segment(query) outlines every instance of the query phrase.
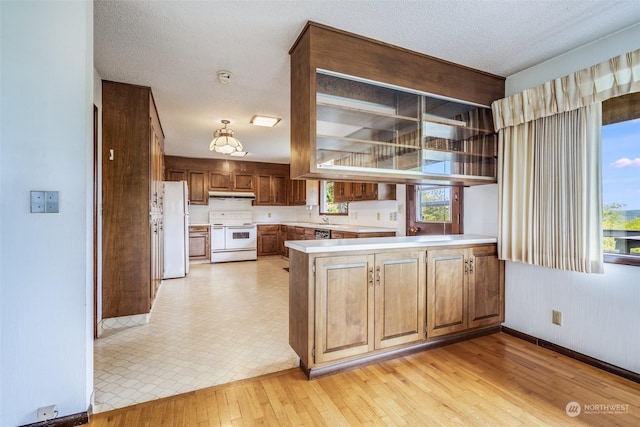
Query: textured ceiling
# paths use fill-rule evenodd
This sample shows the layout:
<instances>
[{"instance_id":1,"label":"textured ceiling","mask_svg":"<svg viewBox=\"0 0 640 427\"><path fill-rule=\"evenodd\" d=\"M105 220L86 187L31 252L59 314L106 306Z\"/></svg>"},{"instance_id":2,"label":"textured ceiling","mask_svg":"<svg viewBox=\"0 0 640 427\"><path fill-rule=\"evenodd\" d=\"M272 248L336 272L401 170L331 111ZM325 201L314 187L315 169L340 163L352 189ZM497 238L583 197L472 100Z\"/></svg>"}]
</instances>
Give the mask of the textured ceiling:
<instances>
[{"instance_id":1,"label":"textured ceiling","mask_svg":"<svg viewBox=\"0 0 640 427\"><path fill-rule=\"evenodd\" d=\"M95 67L103 79L139 84L152 87L165 135L166 154L194 157L224 157L210 152L208 146L214 130L221 127L220 119L230 119L231 127L250 153L246 160L289 163L289 50L308 20L320 23L505 77L558 55L640 22L640 1L636 0L439 0L331 1L327 0L269 1L101 1L95 1L94 16ZM274 129L251 126L249 120L255 114L275 115L284 118ZM219 69L233 72L233 81L227 85L220 84L215 76Z\"/></svg>"}]
</instances>

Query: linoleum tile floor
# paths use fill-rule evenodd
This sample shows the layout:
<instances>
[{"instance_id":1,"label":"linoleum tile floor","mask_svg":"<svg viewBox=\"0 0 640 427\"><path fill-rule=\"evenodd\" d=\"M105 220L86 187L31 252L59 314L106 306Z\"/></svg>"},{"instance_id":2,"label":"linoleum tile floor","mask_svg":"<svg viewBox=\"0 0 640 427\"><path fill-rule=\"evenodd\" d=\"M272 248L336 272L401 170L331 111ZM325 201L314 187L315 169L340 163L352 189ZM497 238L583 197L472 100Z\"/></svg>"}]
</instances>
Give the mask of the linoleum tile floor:
<instances>
[{"instance_id":1,"label":"linoleum tile floor","mask_svg":"<svg viewBox=\"0 0 640 427\"><path fill-rule=\"evenodd\" d=\"M212 264L191 264L187 278L163 280L147 325L105 331L94 343L94 412L102 412L160 398L299 366L299 359L288 344L288 273L283 269L289 265L287 259L274 258L265 260Z\"/></svg>"}]
</instances>

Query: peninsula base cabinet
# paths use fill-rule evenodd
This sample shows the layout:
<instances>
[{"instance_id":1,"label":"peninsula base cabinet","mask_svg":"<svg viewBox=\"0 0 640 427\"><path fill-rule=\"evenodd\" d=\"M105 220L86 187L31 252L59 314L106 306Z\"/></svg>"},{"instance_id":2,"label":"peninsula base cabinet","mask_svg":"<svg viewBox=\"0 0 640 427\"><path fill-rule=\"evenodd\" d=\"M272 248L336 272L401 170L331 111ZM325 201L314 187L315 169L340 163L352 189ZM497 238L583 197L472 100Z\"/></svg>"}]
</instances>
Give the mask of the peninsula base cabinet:
<instances>
[{"instance_id":1,"label":"peninsula base cabinet","mask_svg":"<svg viewBox=\"0 0 640 427\"><path fill-rule=\"evenodd\" d=\"M315 306L310 312L316 315L310 330L299 330L299 324L290 324L290 341L304 341L303 348L311 344L311 360L299 353L302 362L307 366L330 362L419 341L424 339L424 304L425 300L424 273L425 251L410 251L311 257L307 259L315 285L313 292L296 293L293 285L290 289L290 308L301 314L298 298L302 296L304 307ZM299 257L300 252L290 251L290 256ZM291 346L295 349L300 342L292 342ZM290 262L290 267L298 262Z\"/></svg>"},{"instance_id":2,"label":"peninsula base cabinet","mask_svg":"<svg viewBox=\"0 0 640 427\"><path fill-rule=\"evenodd\" d=\"M461 249L439 249L427 251L427 289L428 305L427 337L435 337L455 333L478 327L498 325L504 321L504 265L498 258L495 244Z\"/></svg>"},{"instance_id":3,"label":"peninsula base cabinet","mask_svg":"<svg viewBox=\"0 0 640 427\"><path fill-rule=\"evenodd\" d=\"M331 253L306 253L289 248L290 274L289 303L289 343L300 357L301 367L311 379L358 364L405 351L428 348L430 340L442 342L441 335L452 334L457 338L467 330L476 330L497 326L503 321L504 311L503 263L498 260L495 243L470 247L438 248L412 248Z\"/></svg>"}]
</instances>

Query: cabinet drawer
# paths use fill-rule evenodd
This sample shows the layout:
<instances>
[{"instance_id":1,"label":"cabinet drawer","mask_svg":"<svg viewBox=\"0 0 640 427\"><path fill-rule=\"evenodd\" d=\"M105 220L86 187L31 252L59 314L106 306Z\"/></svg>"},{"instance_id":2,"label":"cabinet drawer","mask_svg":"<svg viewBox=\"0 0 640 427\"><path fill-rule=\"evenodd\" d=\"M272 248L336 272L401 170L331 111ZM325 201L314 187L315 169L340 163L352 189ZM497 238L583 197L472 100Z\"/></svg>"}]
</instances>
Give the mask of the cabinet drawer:
<instances>
[{"instance_id":1,"label":"cabinet drawer","mask_svg":"<svg viewBox=\"0 0 640 427\"><path fill-rule=\"evenodd\" d=\"M194 226L189 226L189 233L198 233L203 232L208 233L210 227L207 225L192 225Z\"/></svg>"}]
</instances>

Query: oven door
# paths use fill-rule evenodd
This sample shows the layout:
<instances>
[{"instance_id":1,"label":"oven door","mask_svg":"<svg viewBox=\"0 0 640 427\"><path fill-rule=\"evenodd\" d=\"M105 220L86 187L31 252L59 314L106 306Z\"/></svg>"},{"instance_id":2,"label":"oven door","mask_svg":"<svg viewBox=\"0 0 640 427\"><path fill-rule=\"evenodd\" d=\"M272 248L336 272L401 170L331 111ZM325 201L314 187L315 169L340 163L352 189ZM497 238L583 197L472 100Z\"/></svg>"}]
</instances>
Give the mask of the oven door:
<instances>
[{"instance_id":1,"label":"oven door","mask_svg":"<svg viewBox=\"0 0 640 427\"><path fill-rule=\"evenodd\" d=\"M257 247L256 226L229 226L225 227L225 236L226 250L241 250L254 249Z\"/></svg>"}]
</instances>

